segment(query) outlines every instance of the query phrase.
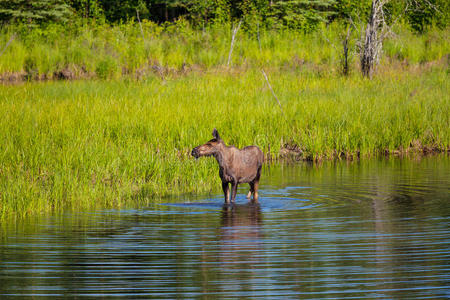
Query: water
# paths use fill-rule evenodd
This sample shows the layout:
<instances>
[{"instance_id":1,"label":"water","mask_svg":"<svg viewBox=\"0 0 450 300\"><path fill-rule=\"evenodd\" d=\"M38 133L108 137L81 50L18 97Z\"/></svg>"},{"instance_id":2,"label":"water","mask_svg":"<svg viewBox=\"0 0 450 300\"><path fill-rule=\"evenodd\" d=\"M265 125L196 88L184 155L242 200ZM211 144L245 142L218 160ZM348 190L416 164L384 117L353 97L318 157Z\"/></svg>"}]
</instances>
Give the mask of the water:
<instances>
[{"instance_id":1,"label":"water","mask_svg":"<svg viewBox=\"0 0 450 300\"><path fill-rule=\"evenodd\" d=\"M307 164L266 166L263 172L259 205L248 204L245 198L246 187L240 188L236 206L223 207L221 195L182 197L149 207L56 215L0 225L0 298L31 296L143 298L247 298L326 299L331 298L450 299L450 160L448 156L411 159L388 159L346 163L327 163L320 166Z\"/></svg>"}]
</instances>

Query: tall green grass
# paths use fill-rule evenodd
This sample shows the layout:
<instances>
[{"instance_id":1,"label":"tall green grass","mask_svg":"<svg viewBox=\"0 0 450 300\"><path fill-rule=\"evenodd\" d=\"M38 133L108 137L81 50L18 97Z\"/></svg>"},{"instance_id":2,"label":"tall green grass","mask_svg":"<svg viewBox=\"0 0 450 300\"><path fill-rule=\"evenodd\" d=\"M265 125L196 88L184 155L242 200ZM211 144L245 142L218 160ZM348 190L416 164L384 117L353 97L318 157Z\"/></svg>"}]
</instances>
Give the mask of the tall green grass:
<instances>
[{"instance_id":1,"label":"tall green grass","mask_svg":"<svg viewBox=\"0 0 450 300\"><path fill-rule=\"evenodd\" d=\"M72 78L87 78L115 79L123 76L142 77L150 74L173 73L191 68L204 70L224 66L227 62L231 38L232 24L211 25L203 30L193 29L185 20L172 24L158 25L145 20L141 25L133 22L115 25L99 24L65 26L51 25L46 28L5 27L0 30L0 50L14 34L13 40L0 58L0 75L19 73L25 75L28 79L39 78L50 79L60 77L61 71L66 71L65 76ZM316 32L307 34L291 30L262 30L257 34L252 34L242 31L238 32L232 58L232 66L246 68L263 66L273 68L301 68L323 73L338 73L340 69L342 50L342 40L346 30L339 23L333 23L327 27L323 26ZM449 30L432 30L424 35L416 35L410 32L405 25L399 25L393 30L399 34L389 38L385 44L385 53L382 64L391 64L393 60L411 64L422 63L438 60L450 53ZM358 68L358 63L356 42L360 34L355 31L351 39L351 66L354 71Z\"/></svg>"},{"instance_id":2,"label":"tall green grass","mask_svg":"<svg viewBox=\"0 0 450 300\"><path fill-rule=\"evenodd\" d=\"M184 22L160 25L145 21L140 25L132 22L115 25L82 25L70 27L51 26L47 28L5 27L0 30L0 50L15 36L0 58L0 78L6 79L13 73L30 79L67 77L92 79L88 81L33 83L0 87L0 215L23 214L68 208L83 209L102 207L121 207L135 201L151 201L170 194L216 191L220 185L214 160L206 159L195 162L189 155L191 148L210 139L212 127L218 128L226 142L240 147L254 143L277 157L285 147L301 150L303 158L314 159L344 155L372 155L380 152L407 149L412 146L444 150L449 148L450 140L449 126L448 31L433 30L425 35L414 35L403 26L396 28L398 34L385 41L383 59L377 76L371 81L362 79L356 70L358 65L354 34L352 42L352 74L348 77L340 76L342 28L336 22L311 35L292 31L261 31L259 37L239 31L233 53L232 68L225 68L231 41L231 25L227 24L196 30ZM279 108L260 71L265 69L283 108Z\"/></svg>"},{"instance_id":3,"label":"tall green grass","mask_svg":"<svg viewBox=\"0 0 450 300\"><path fill-rule=\"evenodd\" d=\"M193 160L189 153L192 148L210 139L212 129L216 126L225 142L239 147L255 144L277 156L286 144L297 145L303 152L303 157L314 158L334 155L341 152L365 156L388 150L405 149L416 144L441 149L448 149L450 145L450 108L448 70L445 65L432 65L404 72L388 73L369 81L355 74L349 77L312 73L307 70L296 69L267 71L274 90L281 102L284 113L280 110L259 70L197 73L171 80L149 77L145 80L79 81L64 81L2 86L0 92L0 215L24 214L69 208L81 210L102 207L122 207L134 201L156 201L159 197L173 194L218 191L220 185L215 161L210 159Z\"/></svg>"}]
</instances>

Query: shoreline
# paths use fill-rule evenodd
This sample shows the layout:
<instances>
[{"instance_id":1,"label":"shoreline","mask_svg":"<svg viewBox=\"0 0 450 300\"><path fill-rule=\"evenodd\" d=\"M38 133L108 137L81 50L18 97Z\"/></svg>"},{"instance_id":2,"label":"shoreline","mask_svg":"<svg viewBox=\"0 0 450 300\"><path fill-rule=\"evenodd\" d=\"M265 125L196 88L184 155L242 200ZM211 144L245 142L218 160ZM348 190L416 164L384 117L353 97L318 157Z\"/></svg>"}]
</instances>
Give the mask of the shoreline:
<instances>
[{"instance_id":1,"label":"shoreline","mask_svg":"<svg viewBox=\"0 0 450 300\"><path fill-rule=\"evenodd\" d=\"M307 75L314 75L320 77L352 78L357 77L363 79L363 77L360 73L357 65L351 65L353 71L347 76L342 75L336 67L330 68L329 64L306 63L278 66L257 66L245 64L229 67L225 65L218 65L209 67L198 64L184 64L178 67L163 66L157 62L149 61L147 65L136 70L132 71L123 66L120 74L113 78L103 78L94 72L87 71L84 66L76 66L73 68L63 68L50 73L40 74L36 72L29 73L23 70L16 72L8 72L0 73L0 85L15 85L25 83L56 82L62 81L71 82L88 80L105 81L144 81L147 79L156 78L160 79L164 83L168 80L176 80L182 77L188 77L192 75L222 74L227 75L238 75L242 73L254 71L260 72L261 69L274 73L291 72L298 73L298 76ZM447 54L436 60L414 64L405 63L404 61L394 60L390 59L380 64L375 71L374 78L389 75L400 70L403 72L428 72L433 68L448 68L450 61L450 54Z\"/></svg>"},{"instance_id":2,"label":"shoreline","mask_svg":"<svg viewBox=\"0 0 450 300\"><path fill-rule=\"evenodd\" d=\"M337 160L350 161L364 159L369 159L379 157L408 157L409 155L420 156L428 156L444 154L446 153L450 155L450 147L446 149L433 146L429 146L425 145L420 147L414 146L404 149L391 150L387 149L375 151L371 154L361 155L360 151L352 152L339 152L336 150L332 151L332 155L306 154L306 156L299 146L295 145L290 145L282 148L277 155L273 156L270 152L265 154L265 161L283 162L284 160L301 162L302 161L319 163L323 161L332 161Z\"/></svg>"},{"instance_id":3,"label":"shoreline","mask_svg":"<svg viewBox=\"0 0 450 300\"><path fill-rule=\"evenodd\" d=\"M72 205L59 207L57 208L53 207L47 210L29 211L23 213L17 211L5 212L4 210L0 216L0 220L7 220L15 222L30 218L36 218L47 217L51 215L70 212L75 213L82 211L95 211L109 209L113 209L117 210L148 206L158 204L165 199L179 198L180 196L199 195L221 194L221 190L213 190L195 193L196 192L179 192L154 195L148 195L144 198L127 197L121 205L109 205L80 207L76 207ZM285 156L264 161L264 166L269 168L274 165L293 165L298 164L313 165L319 167L327 166L323 164L331 163L333 164L338 162L345 163L351 163L368 162L375 159L389 160L391 158L402 160L406 159L411 160L420 160L423 158L438 157L442 155L450 156L450 148L445 151L439 152L434 151L424 153L420 152L407 152L385 155L362 156L355 159L345 159L340 158L319 160L309 160L297 159L292 156ZM2 228L1 224L9 224L9 222L0 222L0 228ZM216 165L213 170L216 171Z\"/></svg>"}]
</instances>

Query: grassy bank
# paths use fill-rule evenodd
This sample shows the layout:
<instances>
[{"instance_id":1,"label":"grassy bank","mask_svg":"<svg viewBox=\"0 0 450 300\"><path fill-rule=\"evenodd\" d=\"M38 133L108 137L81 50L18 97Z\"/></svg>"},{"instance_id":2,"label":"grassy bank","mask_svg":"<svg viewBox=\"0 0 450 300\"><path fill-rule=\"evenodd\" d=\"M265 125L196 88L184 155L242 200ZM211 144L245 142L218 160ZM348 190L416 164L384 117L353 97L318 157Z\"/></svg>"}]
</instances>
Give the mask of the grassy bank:
<instances>
[{"instance_id":1,"label":"grassy bank","mask_svg":"<svg viewBox=\"0 0 450 300\"><path fill-rule=\"evenodd\" d=\"M369 82L356 74L347 78L326 74L312 73L306 69L267 69L273 88L280 100L284 113L280 110L258 69L223 71L194 72L188 76L163 80L157 77L148 77L144 80L80 81L64 81L2 86L0 92L0 215L26 214L64 208L83 209L103 207L121 207L133 201L154 201L160 196L179 193L196 193L219 190L219 180L214 159L193 160L189 155L191 148L210 139L213 126L218 128L224 141L239 147L255 143L276 157L284 147L301 150L303 158L315 159L339 154L368 156L385 151L405 150L411 147L446 150L450 145L450 108L448 70L446 63L409 67L402 72L390 69L380 69L381 74Z\"/></svg>"},{"instance_id":2,"label":"grassy bank","mask_svg":"<svg viewBox=\"0 0 450 300\"><path fill-rule=\"evenodd\" d=\"M77 25L62 27L54 24L45 28L5 27L0 30L0 51L5 49L0 58L0 79L4 81L18 81L40 79L63 79L86 78L115 79L123 77L132 78L144 78L149 76L166 77L187 73L192 70L208 70L225 66L228 61L232 29L232 24L211 25L203 30L194 29L186 22L158 25L145 20L142 24L132 22L116 25ZM306 69L313 73L328 74L340 73L342 57L342 41L347 29L336 21L327 27L323 26L316 32L307 34L292 30L266 30L262 27L259 33L251 34L242 30L237 34L232 56L231 65L238 68L266 67L282 69ZM389 65L393 63L408 65L422 64L439 60L450 53L449 28L442 30L432 29L424 35L414 35L404 24L394 27L394 33L385 43L382 65ZM352 71L358 73L358 62L356 40L360 38L360 33L353 31L350 41L350 63Z\"/></svg>"}]
</instances>

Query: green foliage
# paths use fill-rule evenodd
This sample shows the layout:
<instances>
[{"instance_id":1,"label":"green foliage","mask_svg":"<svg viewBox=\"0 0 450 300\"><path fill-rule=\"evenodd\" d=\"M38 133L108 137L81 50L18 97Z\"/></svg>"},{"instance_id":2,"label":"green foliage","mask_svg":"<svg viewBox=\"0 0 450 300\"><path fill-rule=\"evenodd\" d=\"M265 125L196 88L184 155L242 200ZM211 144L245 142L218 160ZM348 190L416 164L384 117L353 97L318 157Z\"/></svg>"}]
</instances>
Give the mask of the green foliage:
<instances>
[{"instance_id":1,"label":"green foliage","mask_svg":"<svg viewBox=\"0 0 450 300\"><path fill-rule=\"evenodd\" d=\"M366 20L370 12L371 2L373 0L363 0L359 1L349 0L336 0L333 6L333 10L337 13L333 17L335 18L347 20L350 18L356 22L360 20Z\"/></svg>"},{"instance_id":2,"label":"green foliage","mask_svg":"<svg viewBox=\"0 0 450 300\"><path fill-rule=\"evenodd\" d=\"M117 60L110 56L107 56L98 61L95 71L96 75L101 79L111 79L119 76L120 73L119 73Z\"/></svg>"},{"instance_id":3,"label":"green foliage","mask_svg":"<svg viewBox=\"0 0 450 300\"><path fill-rule=\"evenodd\" d=\"M35 58L31 56L27 56L24 61L24 69L30 79L35 76L38 75L37 63Z\"/></svg>"},{"instance_id":4,"label":"green foliage","mask_svg":"<svg viewBox=\"0 0 450 300\"><path fill-rule=\"evenodd\" d=\"M315 30L319 24L327 21L334 13L331 6L335 3L334 0L316 0L312 1L304 0L279 0L277 1L273 1L273 5L271 5L269 12L269 18L272 22L272 26L281 26L293 29L300 29L306 32L311 32Z\"/></svg>"},{"instance_id":5,"label":"green foliage","mask_svg":"<svg viewBox=\"0 0 450 300\"><path fill-rule=\"evenodd\" d=\"M433 23L439 27L444 28L449 25L450 9L450 2L446 0L416 0L413 4L406 17L408 22L411 26L413 30L419 33L425 32Z\"/></svg>"},{"instance_id":6,"label":"green foliage","mask_svg":"<svg viewBox=\"0 0 450 300\"><path fill-rule=\"evenodd\" d=\"M67 0L68 4L72 7L79 16L85 18L90 18L94 19L101 20L105 17L103 13L104 11L99 2L100 1L94 0Z\"/></svg>"},{"instance_id":7,"label":"green foliage","mask_svg":"<svg viewBox=\"0 0 450 300\"><path fill-rule=\"evenodd\" d=\"M406 64L416 65L417 64L424 64L441 60L445 60L450 50L450 42L447 37L448 35L448 31L442 31L437 28L429 29L427 33L422 35L418 35L408 30L407 26L397 26L393 28L398 34L393 38L386 40L384 44L384 53L390 61L400 61Z\"/></svg>"},{"instance_id":8,"label":"green foliage","mask_svg":"<svg viewBox=\"0 0 450 300\"><path fill-rule=\"evenodd\" d=\"M197 30L184 20L159 25L144 19L140 25L132 21L115 25L83 23L70 30L61 24L30 29L26 26L4 26L0 32L0 42L3 46L15 32L16 36L0 58L0 75L17 72L31 78L54 78L65 72L80 78L91 78L85 81L37 83L3 86L0 92L0 214L41 212L68 207L79 209L102 207L120 207L129 201L157 201L158 197L170 194L216 191L219 186L214 160L204 160L195 165L189 154L191 148L209 139L212 127L216 126L228 142L240 147L255 143L276 156L285 145L296 145L304 152L303 158L318 159L342 153L367 155L406 148L417 144L434 149L450 148L448 63L446 56L450 51L448 31L435 28L422 35L412 34L406 25L398 24L392 29L399 34L385 41L385 56L379 69L380 75L370 81L363 79L355 72L346 77L339 76L340 50L332 46L342 41L343 24L333 23L319 28L322 34L305 34L298 30L275 30L261 28L259 41L251 34L240 32L235 44L232 70L224 68L230 45L230 24L226 23ZM260 71L263 66L286 113L281 113Z\"/></svg>"},{"instance_id":9,"label":"green foliage","mask_svg":"<svg viewBox=\"0 0 450 300\"><path fill-rule=\"evenodd\" d=\"M215 0L215 5L216 5L214 13L214 22L220 24L231 21L231 8L229 4L228 5L228 0Z\"/></svg>"},{"instance_id":10,"label":"green foliage","mask_svg":"<svg viewBox=\"0 0 450 300\"><path fill-rule=\"evenodd\" d=\"M149 18L149 12L148 8L143 0L108 0L106 1L102 0L98 0L101 2L102 8L105 14L106 19L112 21L118 21L122 20L125 21L131 18L136 18L138 10L141 18Z\"/></svg>"},{"instance_id":11,"label":"green foliage","mask_svg":"<svg viewBox=\"0 0 450 300\"><path fill-rule=\"evenodd\" d=\"M243 1L240 7L242 13L243 27L246 32L254 36L259 35L260 30L265 27L268 14L269 10L269 6L267 6L266 1L256 0L246 0L248 1Z\"/></svg>"},{"instance_id":12,"label":"green foliage","mask_svg":"<svg viewBox=\"0 0 450 300\"><path fill-rule=\"evenodd\" d=\"M218 0L211 1L201 0L52 0L0 0L0 21L7 22L31 24L65 23L70 18L72 22L79 22L72 17L76 16L85 20L93 19L98 23L124 23L134 19L149 20L160 23L169 21L173 22L181 18L188 20L195 26L202 28L216 24L227 24L239 20L243 21L242 29L254 35L260 28L277 29L294 29L306 32L313 32L322 24L328 24L334 20L344 20L348 22L351 18L354 23L363 23L367 20L370 10L372 0L353 1L347 0ZM448 26L449 16L449 2L445 0L389 0L384 7L385 20L390 24L394 20L403 19L407 21L416 32L423 32L433 24L441 28Z\"/></svg>"},{"instance_id":13,"label":"green foliage","mask_svg":"<svg viewBox=\"0 0 450 300\"><path fill-rule=\"evenodd\" d=\"M19 22L29 24L39 24L51 22L63 22L67 21L70 13L69 7L64 0L0 0L0 20L3 22Z\"/></svg>"},{"instance_id":14,"label":"green foliage","mask_svg":"<svg viewBox=\"0 0 450 300\"><path fill-rule=\"evenodd\" d=\"M356 76L342 77L326 74L319 75L306 70L293 70L268 71L272 86L285 110L284 114L280 111L259 70L248 70L237 74L213 72L188 76L164 81L153 77L143 81L96 81L54 82L4 86L0 92L0 214L29 214L68 208L80 210L123 206L134 201L158 201L162 196L183 193L219 192L220 184L215 161L211 159L196 161L189 155L192 148L210 139L212 128L217 126L224 140L239 147L255 144L275 155L287 144L296 145L304 152L303 158L317 159L342 153L365 156L382 152L408 148L412 145L443 149L450 147L450 132L448 125L450 112L449 89L445 65L422 71L399 72L395 70L371 81Z\"/></svg>"},{"instance_id":15,"label":"green foliage","mask_svg":"<svg viewBox=\"0 0 450 300\"><path fill-rule=\"evenodd\" d=\"M187 16L191 21L195 25L199 25L203 27L207 25L213 18L214 14L216 11L216 2L208 0L194 0L192 1L186 1L185 6L188 12Z\"/></svg>"},{"instance_id":16,"label":"green foliage","mask_svg":"<svg viewBox=\"0 0 450 300\"><path fill-rule=\"evenodd\" d=\"M51 25L30 29L26 26L9 26L0 31L0 45L8 44L11 36L15 36L0 58L0 75L7 73L28 73L30 78L53 78L62 72L69 72L71 78L95 77L104 78L128 77L171 76L190 70L208 70L221 67L226 64L230 47L230 30L233 26L228 23L212 26L198 31L185 20L159 25L144 19L140 24L133 21L112 26L107 24L80 24L69 29L62 25ZM238 33L232 57L232 64L237 68L249 68L262 67L269 68L306 69L316 73L340 73L342 55L340 46L347 30L345 24L333 23L327 26L320 25L321 34L313 33L305 34L296 29L282 30L269 29L260 24L255 24L248 21L246 30ZM413 64L438 60L450 52L450 45L447 40L448 30L431 30L429 34L417 37L408 32L407 26L399 25L392 29L399 34L386 40L385 52L388 56L380 63L389 65L393 61L408 61ZM355 43L350 41L350 56L355 54ZM355 69L357 60L349 58L353 63L350 68ZM353 39L359 34L353 31Z\"/></svg>"}]
</instances>

